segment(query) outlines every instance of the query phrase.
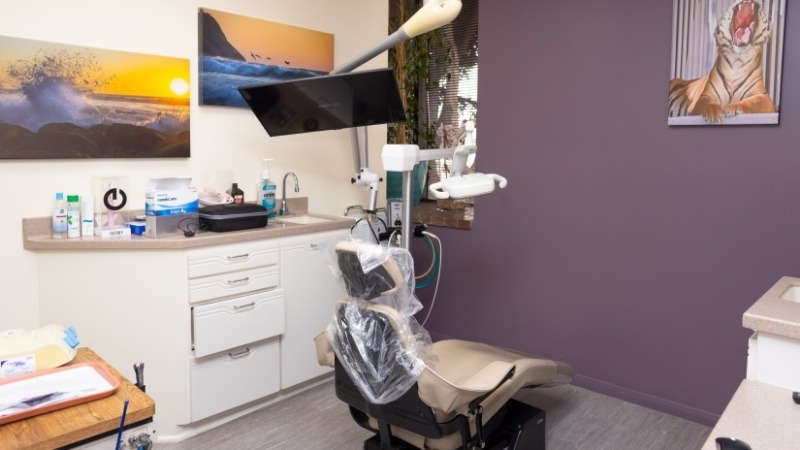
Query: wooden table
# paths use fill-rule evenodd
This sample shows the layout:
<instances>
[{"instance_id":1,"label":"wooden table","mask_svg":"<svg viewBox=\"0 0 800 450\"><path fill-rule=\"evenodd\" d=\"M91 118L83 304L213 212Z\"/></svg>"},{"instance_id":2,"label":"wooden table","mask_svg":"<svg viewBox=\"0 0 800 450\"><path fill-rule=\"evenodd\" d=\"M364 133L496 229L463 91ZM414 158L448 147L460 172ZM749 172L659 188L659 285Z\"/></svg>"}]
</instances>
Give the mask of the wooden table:
<instances>
[{"instance_id":1,"label":"wooden table","mask_svg":"<svg viewBox=\"0 0 800 450\"><path fill-rule=\"evenodd\" d=\"M32 449L53 449L76 443L118 430L125 398L130 399L126 417L126 425L149 421L155 413L155 402L116 370L108 364L89 348L79 348L75 358L68 365L83 363L102 363L111 374L119 379L120 385L113 395L108 397L10 423L0 426L0 450Z\"/></svg>"}]
</instances>

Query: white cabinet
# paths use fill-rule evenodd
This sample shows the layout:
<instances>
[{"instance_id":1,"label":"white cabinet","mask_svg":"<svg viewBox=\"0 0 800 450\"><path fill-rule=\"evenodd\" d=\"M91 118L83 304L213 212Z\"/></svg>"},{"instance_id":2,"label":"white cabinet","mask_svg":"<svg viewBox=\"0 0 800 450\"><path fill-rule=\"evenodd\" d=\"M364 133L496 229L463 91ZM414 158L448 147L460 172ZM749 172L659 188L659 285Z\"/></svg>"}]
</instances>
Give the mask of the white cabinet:
<instances>
[{"instance_id":1,"label":"white cabinet","mask_svg":"<svg viewBox=\"0 0 800 450\"><path fill-rule=\"evenodd\" d=\"M313 337L326 328L333 315L333 303L345 295L315 246L317 242L346 237L349 232L342 230L189 249L95 249L42 251L36 254L39 272L40 320L43 325L53 323L76 327L82 345L92 348L126 376L133 378L132 363L144 361L147 392L157 401L156 418L161 440L179 440L241 415L243 411L279 397L274 394L329 372L317 364Z\"/></svg>"},{"instance_id":2,"label":"white cabinet","mask_svg":"<svg viewBox=\"0 0 800 450\"><path fill-rule=\"evenodd\" d=\"M189 360L191 356L191 320L188 296L185 252L177 250L113 251L105 250L43 251L37 255L39 279L40 323L76 327L81 346L90 347L129 379L135 379L132 365L136 362L145 362L144 378L148 394L157 402L155 419L161 438L182 433L176 424L188 422Z\"/></svg>"},{"instance_id":3,"label":"white cabinet","mask_svg":"<svg viewBox=\"0 0 800 450\"><path fill-rule=\"evenodd\" d=\"M347 237L348 231L336 231L283 239L281 245L281 284L286 296L286 331L281 338L281 387L285 389L329 372L330 368L320 366L317 361L313 338L327 327L333 316L334 303L345 296L344 290L320 254L319 243Z\"/></svg>"},{"instance_id":4,"label":"white cabinet","mask_svg":"<svg viewBox=\"0 0 800 450\"><path fill-rule=\"evenodd\" d=\"M750 338L748 344L747 378L764 382L796 391L800 390L800 340L763 332L756 332Z\"/></svg>"},{"instance_id":5,"label":"white cabinet","mask_svg":"<svg viewBox=\"0 0 800 450\"><path fill-rule=\"evenodd\" d=\"M747 378L771 384L796 391L800 390L800 299L797 295L800 284L800 278L784 276L765 292L743 315L743 326L754 331L748 343Z\"/></svg>"},{"instance_id":6,"label":"white cabinet","mask_svg":"<svg viewBox=\"0 0 800 450\"><path fill-rule=\"evenodd\" d=\"M284 292L279 287L278 241L262 241L245 246L226 246L187 252L188 296L192 312L192 345L194 356L189 359L190 410L189 421L195 422L280 391L280 335L285 331L284 308Z\"/></svg>"}]
</instances>

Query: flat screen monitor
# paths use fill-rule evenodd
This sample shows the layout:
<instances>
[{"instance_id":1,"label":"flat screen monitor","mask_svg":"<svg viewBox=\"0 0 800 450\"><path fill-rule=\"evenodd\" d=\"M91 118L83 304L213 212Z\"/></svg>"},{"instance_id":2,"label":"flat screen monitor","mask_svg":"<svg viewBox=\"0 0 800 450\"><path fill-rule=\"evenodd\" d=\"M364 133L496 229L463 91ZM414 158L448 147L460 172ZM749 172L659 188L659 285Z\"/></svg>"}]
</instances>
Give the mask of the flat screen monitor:
<instances>
[{"instance_id":1,"label":"flat screen monitor","mask_svg":"<svg viewBox=\"0 0 800 450\"><path fill-rule=\"evenodd\" d=\"M397 83L392 68L323 76L238 88L243 97L269 135L277 136L399 122L404 121L405 117Z\"/></svg>"}]
</instances>

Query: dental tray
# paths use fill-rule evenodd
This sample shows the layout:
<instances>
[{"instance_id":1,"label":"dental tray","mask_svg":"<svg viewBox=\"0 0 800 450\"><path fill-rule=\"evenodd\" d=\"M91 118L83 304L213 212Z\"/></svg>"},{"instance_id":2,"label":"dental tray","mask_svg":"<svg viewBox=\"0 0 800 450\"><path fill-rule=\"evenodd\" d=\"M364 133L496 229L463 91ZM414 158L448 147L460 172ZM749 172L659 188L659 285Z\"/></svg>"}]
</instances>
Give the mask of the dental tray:
<instances>
[{"instance_id":1,"label":"dental tray","mask_svg":"<svg viewBox=\"0 0 800 450\"><path fill-rule=\"evenodd\" d=\"M95 363L82 363L28 374L0 380L0 425L83 403L107 397L113 394L119 385L119 380L110 374L102 365Z\"/></svg>"},{"instance_id":2,"label":"dental tray","mask_svg":"<svg viewBox=\"0 0 800 450\"><path fill-rule=\"evenodd\" d=\"M221 232L235 231L266 227L268 220L268 212L263 206L254 204L228 204L203 207L199 209L199 216L201 225L206 231Z\"/></svg>"}]
</instances>

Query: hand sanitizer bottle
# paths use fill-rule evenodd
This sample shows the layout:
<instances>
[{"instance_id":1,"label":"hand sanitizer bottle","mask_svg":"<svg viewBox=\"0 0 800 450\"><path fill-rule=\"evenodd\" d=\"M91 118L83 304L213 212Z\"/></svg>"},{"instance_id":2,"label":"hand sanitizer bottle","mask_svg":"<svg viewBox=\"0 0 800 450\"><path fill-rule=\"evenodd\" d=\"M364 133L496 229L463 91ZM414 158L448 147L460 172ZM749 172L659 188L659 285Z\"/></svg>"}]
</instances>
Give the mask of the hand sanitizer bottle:
<instances>
[{"instance_id":1,"label":"hand sanitizer bottle","mask_svg":"<svg viewBox=\"0 0 800 450\"><path fill-rule=\"evenodd\" d=\"M276 184L269 179L268 161L272 161L272 159L263 159L263 163L262 180L260 184L259 203L267 210L268 218L272 218L276 217Z\"/></svg>"}]
</instances>

